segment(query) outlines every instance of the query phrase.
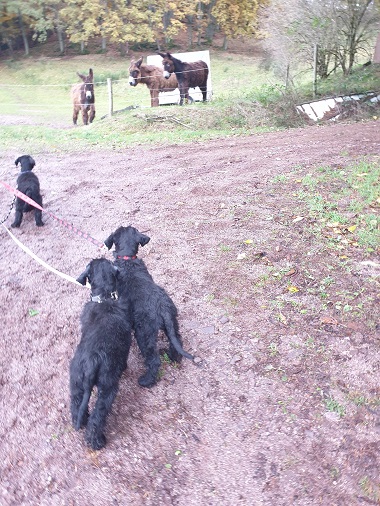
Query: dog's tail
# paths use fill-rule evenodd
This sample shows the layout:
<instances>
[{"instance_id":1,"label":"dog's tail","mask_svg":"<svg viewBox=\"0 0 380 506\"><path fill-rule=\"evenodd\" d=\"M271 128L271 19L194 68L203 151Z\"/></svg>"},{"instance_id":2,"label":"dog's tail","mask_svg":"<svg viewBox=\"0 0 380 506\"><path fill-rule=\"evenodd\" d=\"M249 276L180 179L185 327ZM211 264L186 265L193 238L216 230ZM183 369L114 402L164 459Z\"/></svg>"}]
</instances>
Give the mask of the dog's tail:
<instances>
[{"instance_id":1,"label":"dog's tail","mask_svg":"<svg viewBox=\"0 0 380 506\"><path fill-rule=\"evenodd\" d=\"M179 336L177 325L172 318L167 315L164 318L165 331L170 342L178 353L186 358L191 359L189 360L194 360L194 356L184 350L181 343Z\"/></svg>"}]
</instances>

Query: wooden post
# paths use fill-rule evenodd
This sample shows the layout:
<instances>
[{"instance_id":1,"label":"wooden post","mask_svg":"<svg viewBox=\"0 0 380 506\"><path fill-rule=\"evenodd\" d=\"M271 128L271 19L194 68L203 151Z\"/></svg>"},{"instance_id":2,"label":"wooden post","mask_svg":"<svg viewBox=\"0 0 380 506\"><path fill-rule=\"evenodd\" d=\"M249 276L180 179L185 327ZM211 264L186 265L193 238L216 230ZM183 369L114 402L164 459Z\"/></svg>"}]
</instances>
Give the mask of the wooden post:
<instances>
[{"instance_id":1,"label":"wooden post","mask_svg":"<svg viewBox=\"0 0 380 506\"><path fill-rule=\"evenodd\" d=\"M112 82L111 78L107 78L108 95L109 99L109 116L112 116L113 114L113 99L112 86Z\"/></svg>"},{"instance_id":2,"label":"wooden post","mask_svg":"<svg viewBox=\"0 0 380 506\"><path fill-rule=\"evenodd\" d=\"M313 70L314 75L313 78L313 97L316 97L317 93L317 66L318 50L318 46L319 45L315 44L314 49L314 56L313 61L314 59L313 66L314 67Z\"/></svg>"}]
</instances>

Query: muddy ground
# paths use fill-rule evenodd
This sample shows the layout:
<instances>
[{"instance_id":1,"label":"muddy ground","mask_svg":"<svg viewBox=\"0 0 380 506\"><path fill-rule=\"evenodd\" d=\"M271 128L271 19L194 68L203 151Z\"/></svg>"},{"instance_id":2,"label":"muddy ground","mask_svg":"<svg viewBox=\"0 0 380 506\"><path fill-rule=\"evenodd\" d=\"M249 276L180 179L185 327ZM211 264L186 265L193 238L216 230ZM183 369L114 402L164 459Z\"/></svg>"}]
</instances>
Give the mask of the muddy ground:
<instances>
[{"instance_id":1,"label":"muddy ground","mask_svg":"<svg viewBox=\"0 0 380 506\"><path fill-rule=\"evenodd\" d=\"M226 506L244 505L289 506L350 506L379 503L380 407L379 370L379 257L358 247L350 249L343 266L339 254L315 235L296 196L297 180L323 166L343 168L362 159L380 160L380 123L338 124L191 144L66 154L34 153L45 208L102 241L120 225L132 224L152 238L139 252L157 283L166 288L178 307L184 347L199 358L197 365L185 359L179 367L164 362L159 383L151 389L140 388L136 382L144 367L135 343L107 427L108 445L97 453L86 448L82 433L72 429L69 410L69 363L80 337L79 316L89 291L60 278L26 255L1 226L0 294L2 315L1 335L0 498L1 505ZM29 212L15 236L49 265L76 278L90 259L100 255L96 247L45 215L46 226L37 229ZM318 287L329 275L335 279L334 294L344 303L345 294L360 292L361 314L344 314L337 304L323 305ZM23 152L0 153L2 179L14 185L17 173L12 161ZM5 215L12 197L3 189L1 193L1 215ZM294 183L294 194L277 184L283 176ZM13 215L5 222L9 228Z\"/></svg>"}]
</instances>

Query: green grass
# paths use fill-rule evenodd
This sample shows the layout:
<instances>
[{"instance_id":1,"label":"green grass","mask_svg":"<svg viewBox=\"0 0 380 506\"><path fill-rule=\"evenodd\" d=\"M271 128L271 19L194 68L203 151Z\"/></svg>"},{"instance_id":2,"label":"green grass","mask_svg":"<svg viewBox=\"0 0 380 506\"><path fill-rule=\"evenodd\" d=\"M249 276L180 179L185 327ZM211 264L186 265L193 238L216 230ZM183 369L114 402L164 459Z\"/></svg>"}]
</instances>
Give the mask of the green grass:
<instances>
[{"instance_id":1,"label":"green grass","mask_svg":"<svg viewBox=\"0 0 380 506\"><path fill-rule=\"evenodd\" d=\"M22 142L25 148L35 152L48 150L69 151L92 146L121 148L136 144L186 142L243 135L304 124L295 109L295 104L307 100L311 86L311 74L307 76L297 90L285 90L283 85L272 72L263 68L260 59L245 55L239 55L239 68L245 70L237 72L236 56L210 49L213 99L205 104L197 103L186 107L172 106L151 108L149 91L143 84L132 88L128 82L130 59L102 54L91 54L65 58L43 56L2 61L2 71L0 79L0 115L10 115L18 126L0 126L0 148L12 150ZM71 85L80 82L76 72L87 73L90 67L94 69L96 104L96 121L88 127L72 127ZM329 95L341 92L344 87L348 91L363 91L376 88L380 72L373 65L363 69L359 68L347 79L337 75L323 83L324 94ZM113 83L113 110L117 113L111 118L107 117L109 108L107 78L111 78ZM316 201L315 206L324 204Z\"/></svg>"},{"instance_id":2,"label":"green grass","mask_svg":"<svg viewBox=\"0 0 380 506\"><path fill-rule=\"evenodd\" d=\"M306 205L309 216L315 220L314 230L323 232L331 237L331 243L332 247L339 245L360 245L370 250L377 248L380 242L380 224L378 212L380 201L380 165L376 163L369 163L364 160L355 165L339 171L325 167L320 169L319 173L314 176L312 184L309 176L301 180L302 188L298 193L298 198Z\"/></svg>"}]
</instances>

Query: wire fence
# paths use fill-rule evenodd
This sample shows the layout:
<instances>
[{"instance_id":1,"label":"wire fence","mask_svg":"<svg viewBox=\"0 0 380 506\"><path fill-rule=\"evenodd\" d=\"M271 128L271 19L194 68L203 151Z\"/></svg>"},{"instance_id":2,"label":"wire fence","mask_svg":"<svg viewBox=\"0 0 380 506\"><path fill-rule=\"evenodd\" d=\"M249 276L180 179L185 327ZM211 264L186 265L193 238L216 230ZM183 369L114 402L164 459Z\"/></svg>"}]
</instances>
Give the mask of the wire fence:
<instances>
[{"instance_id":1,"label":"wire fence","mask_svg":"<svg viewBox=\"0 0 380 506\"><path fill-rule=\"evenodd\" d=\"M37 120L55 120L72 122L71 118L73 106L71 96L71 87L81 83L48 84L24 84L0 83L0 116L29 116ZM151 103L149 90L146 85L141 83L134 87L129 85L129 77L111 80L112 90L112 113L130 107L150 107ZM110 114L110 103L109 80L94 82L96 117L100 118ZM176 92L166 92L166 96L176 104L178 101L179 93L177 89Z\"/></svg>"},{"instance_id":2,"label":"wire fence","mask_svg":"<svg viewBox=\"0 0 380 506\"><path fill-rule=\"evenodd\" d=\"M0 83L0 116L30 116L36 120L55 120L71 122L72 108L71 89L81 82L37 84ZM125 109L135 107L147 108L151 106L151 97L149 89L144 83L143 77L140 83L135 86L130 86L129 77L110 79L94 82L96 117L100 118ZM161 104L179 104L179 89L159 94ZM200 101L201 94L198 88L194 98ZM207 96L212 96L210 90ZM111 93L109 88L111 84Z\"/></svg>"}]
</instances>

